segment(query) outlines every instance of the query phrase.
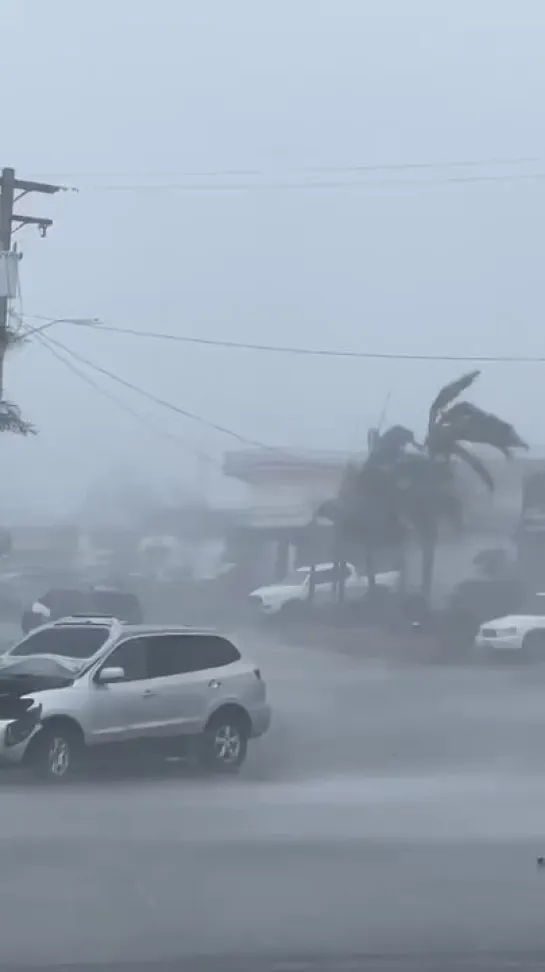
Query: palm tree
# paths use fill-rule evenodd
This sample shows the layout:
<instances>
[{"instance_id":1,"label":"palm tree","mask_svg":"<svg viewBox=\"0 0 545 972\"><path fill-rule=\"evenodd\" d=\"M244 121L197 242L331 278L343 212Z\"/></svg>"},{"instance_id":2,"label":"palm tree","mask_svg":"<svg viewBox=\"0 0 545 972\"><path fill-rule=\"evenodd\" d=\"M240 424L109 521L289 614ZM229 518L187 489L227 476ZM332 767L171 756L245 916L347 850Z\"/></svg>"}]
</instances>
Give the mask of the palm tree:
<instances>
[{"instance_id":1,"label":"palm tree","mask_svg":"<svg viewBox=\"0 0 545 972\"><path fill-rule=\"evenodd\" d=\"M9 432L24 436L36 435L37 431L35 427L21 416L18 406L11 402L5 400L0 402L0 432Z\"/></svg>"},{"instance_id":2,"label":"palm tree","mask_svg":"<svg viewBox=\"0 0 545 972\"><path fill-rule=\"evenodd\" d=\"M453 491L453 459L465 462L481 480L491 493L494 489L494 481L487 467L478 456L467 448L466 444L484 445L497 449L507 458L511 457L513 449L528 447L511 424L467 401L459 401L459 396L475 382L481 372L476 370L462 376L442 388L430 406L427 433L422 452L424 474L420 480L416 477L407 496L412 523L418 535L423 557L422 578L422 593L427 602L430 597L440 518L448 517L455 522L461 519L460 503ZM412 457L413 469L419 460Z\"/></svg>"},{"instance_id":3,"label":"palm tree","mask_svg":"<svg viewBox=\"0 0 545 972\"><path fill-rule=\"evenodd\" d=\"M31 423L22 418L19 407L14 403L0 398L0 432L9 432L24 436L36 435L37 431ZM26 340L19 328L8 325L3 331L0 347L0 361L3 361L6 352L21 346Z\"/></svg>"},{"instance_id":4,"label":"palm tree","mask_svg":"<svg viewBox=\"0 0 545 972\"><path fill-rule=\"evenodd\" d=\"M372 429L368 437L369 451L366 461L362 463L350 462L345 469L337 497L322 504L315 513L315 520L326 520L334 524L334 560L339 568L337 595L339 603L344 600L344 565L349 559L356 563L363 558L370 589L376 588L376 555L379 549L389 546L398 551L404 550L404 526L401 520L397 485L394 470L408 442L413 438L412 433L400 426L394 426L382 435Z\"/></svg>"},{"instance_id":5,"label":"palm tree","mask_svg":"<svg viewBox=\"0 0 545 972\"><path fill-rule=\"evenodd\" d=\"M416 534L422 553L422 594L427 604L431 593L434 562L440 523L444 518L455 524L461 523L461 505L454 488L455 481L453 460L461 460L469 466L491 492L494 487L493 477L481 459L467 448L467 444L482 444L498 449L508 458L514 448L529 448L510 424L466 401L458 401L460 395L475 382L481 372L473 371L444 386L430 406L426 437L420 445L410 430L402 426L392 426L381 435L375 429L370 432L368 457L362 465L347 470L338 497L320 507L319 515L333 521L338 547L345 550L356 542L363 545L370 588L375 585L375 562L377 549L393 544L397 550L400 573L404 577L404 554L409 531Z\"/></svg>"}]
</instances>

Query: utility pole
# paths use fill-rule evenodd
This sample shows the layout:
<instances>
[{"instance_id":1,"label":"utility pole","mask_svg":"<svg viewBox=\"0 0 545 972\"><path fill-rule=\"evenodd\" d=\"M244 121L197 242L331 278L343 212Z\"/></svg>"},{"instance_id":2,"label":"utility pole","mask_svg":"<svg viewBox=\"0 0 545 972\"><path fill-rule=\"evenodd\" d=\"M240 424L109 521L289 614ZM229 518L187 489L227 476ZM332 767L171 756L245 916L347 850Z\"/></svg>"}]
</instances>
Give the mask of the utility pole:
<instances>
[{"instance_id":1,"label":"utility pole","mask_svg":"<svg viewBox=\"0 0 545 972\"><path fill-rule=\"evenodd\" d=\"M18 214L14 212L14 206L22 197L34 192L42 194L53 195L64 188L60 186L16 179L14 168L3 168L0 177L0 251L8 253L11 249L12 235L23 226L30 225L37 226L41 236L45 237L47 230L52 224L52 220L48 218ZM3 375L4 359L8 341L8 297L0 297L0 403L4 397L4 386Z\"/></svg>"}]
</instances>

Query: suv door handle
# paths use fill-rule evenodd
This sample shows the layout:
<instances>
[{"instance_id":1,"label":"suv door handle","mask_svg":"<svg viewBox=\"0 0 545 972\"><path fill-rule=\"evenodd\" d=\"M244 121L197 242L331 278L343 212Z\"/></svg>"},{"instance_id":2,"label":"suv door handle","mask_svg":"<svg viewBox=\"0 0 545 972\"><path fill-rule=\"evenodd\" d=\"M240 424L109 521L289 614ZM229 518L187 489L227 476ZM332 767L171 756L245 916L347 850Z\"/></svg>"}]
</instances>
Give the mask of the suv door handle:
<instances>
[{"instance_id":1,"label":"suv door handle","mask_svg":"<svg viewBox=\"0 0 545 972\"><path fill-rule=\"evenodd\" d=\"M218 688L222 685L220 681L216 679L212 679L208 684L209 689L210 688Z\"/></svg>"},{"instance_id":2,"label":"suv door handle","mask_svg":"<svg viewBox=\"0 0 545 972\"><path fill-rule=\"evenodd\" d=\"M145 698L149 698L155 696L155 692L149 689L147 689L142 693L142 697Z\"/></svg>"}]
</instances>

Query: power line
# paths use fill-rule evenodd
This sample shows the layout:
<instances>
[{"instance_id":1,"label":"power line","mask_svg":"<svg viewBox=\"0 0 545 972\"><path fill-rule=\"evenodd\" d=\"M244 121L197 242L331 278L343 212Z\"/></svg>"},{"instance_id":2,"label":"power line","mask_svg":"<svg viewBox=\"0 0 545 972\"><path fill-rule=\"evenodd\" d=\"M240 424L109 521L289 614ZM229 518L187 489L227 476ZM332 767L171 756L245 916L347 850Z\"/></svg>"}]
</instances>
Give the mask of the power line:
<instances>
[{"instance_id":1,"label":"power line","mask_svg":"<svg viewBox=\"0 0 545 972\"><path fill-rule=\"evenodd\" d=\"M504 183L525 182L541 183L545 178L545 170L533 173L499 174L459 176L429 179L389 179L385 180L363 179L312 180L291 182L285 181L237 182L203 182L127 183L92 183L80 186L80 192L95 191L128 193L132 192L225 193L254 192L288 192L335 191L360 188L382 189L392 187L409 187L416 188L454 184Z\"/></svg>"},{"instance_id":2,"label":"power line","mask_svg":"<svg viewBox=\"0 0 545 972\"><path fill-rule=\"evenodd\" d=\"M93 379L56 350L50 343L49 339L35 332L33 336L71 371L95 390L134 418L141 424L145 425L155 433L169 439L185 449L194 453L198 458L220 466L212 457L201 451L178 436L150 422L147 416L143 416L121 399L106 388L100 385Z\"/></svg>"},{"instance_id":3,"label":"power line","mask_svg":"<svg viewBox=\"0 0 545 972\"><path fill-rule=\"evenodd\" d=\"M228 177L232 178L269 176L275 172L310 174L315 173L340 173L369 172L471 168L490 166L536 164L544 161L539 157L494 158L462 160L388 163L358 163L346 165L304 166L272 170L251 167L245 168L221 168L194 170L178 170L135 172L79 172L47 173L48 177L62 178L87 179L111 178L118 179L135 179L207 178Z\"/></svg>"},{"instance_id":4,"label":"power line","mask_svg":"<svg viewBox=\"0 0 545 972\"><path fill-rule=\"evenodd\" d=\"M545 356L489 355L454 355L415 353L362 351L345 349L318 348L272 345L195 337L165 332L156 332L89 322L77 322L76 326L88 327L93 330L144 338L236 350L244 350L280 354L289 354L303 356L311 356L384 360L495 363L545 363ZM37 315L25 315L39 319L43 319Z\"/></svg>"},{"instance_id":5,"label":"power line","mask_svg":"<svg viewBox=\"0 0 545 972\"><path fill-rule=\"evenodd\" d=\"M278 453L285 451L245 436L225 426L210 421L195 413L161 398L105 368L100 366L74 351L55 339L48 336L47 342L64 352L93 370L105 376L145 398L175 413L191 419L206 427L234 438L244 444ZM46 340L42 335L38 335L42 342Z\"/></svg>"},{"instance_id":6,"label":"power line","mask_svg":"<svg viewBox=\"0 0 545 972\"><path fill-rule=\"evenodd\" d=\"M83 371L51 345L51 340L34 331L30 333L58 360L62 363L73 373L104 397L155 433L176 443L176 445L192 453L199 459L221 468L221 463L175 434L150 422L147 416L142 415L121 399L106 388L100 385L89 375Z\"/></svg>"}]
</instances>

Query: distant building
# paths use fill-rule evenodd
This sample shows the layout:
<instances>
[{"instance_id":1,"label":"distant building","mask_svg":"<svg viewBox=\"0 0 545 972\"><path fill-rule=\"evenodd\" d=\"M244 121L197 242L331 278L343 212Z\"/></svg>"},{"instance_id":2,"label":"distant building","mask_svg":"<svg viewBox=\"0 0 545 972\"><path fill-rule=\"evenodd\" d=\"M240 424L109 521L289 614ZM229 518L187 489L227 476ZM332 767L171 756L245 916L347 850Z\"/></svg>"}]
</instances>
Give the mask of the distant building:
<instances>
[{"instance_id":1,"label":"distant building","mask_svg":"<svg viewBox=\"0 0 545 972\"><path fill-rule=\"evenodd\" d=\"M345 453L312 451L293 453L287 451L254 449L229 452L225 455L223 468L225 475L234 477L246 484L248 491L248 507L239 511L237 526L231 538L234 559L245 562L248 570L260 580L281 579L293 565L330 559L332 552L332 529L326 526L311 529L310 525L315 511L325 500L333 498L337 494L345 468L351 456Z\"/></svg>"},{"instance_id":2,"label":"distant building","mask_svg":"<svg viewBox=\"0 0 545 972\"><path fill-rule=\"evenodd\" d=\"M357 458L363 462L365 454L356 457L347 453L311 451L292 453L288 451L251 449L225 453L223 469L225 474L246 484L248 494L247 507L238 512L238 525L231 535L233 550L232 559L247 561L248 568L265 579L283 577L292 565L332 559L332 530L326 526L312 532L309 528L315 510L323 501L336 496L347 463ZM508 541L513 537L521 510L523 477L531 470L545 464L544 460L523 455L508 461L489 450L482 450L482 456L497 483L493 499L470 469L462 463L458 463L458 487L463 500L467 534L502 536Z\"/></svg>"},{"instance_id":3,"label":"distant building","mask_svg":"<svg viewBox=\"0 0 545 972\"><path fill-rule=\"evenodd\" d=\"M68 562L77 555L79 534L77 526L71 525L59 525L27 526L17 524L10 528L11 538L11 552L13 556L24 560L49 563L54 562Z\"/></svg>"},{"instance_id":4,"label":"distant building","mask_svg":"<svg viewBox=\"0 0 545 972\"><path fill-rule=\"evenodd\" d=\"M141 526L143 533L140 544L139 561L143 569L156 570L166 575L174 571L194 580L204 580L214 578L221 573L225 560L226 542L238 520L238 510L211 508L206 505L186 504L178 507L164 507L156 510L145 518Z\"/></svg>"},{"instance_id":5,"label":"distant building","mask_svg":"<svg viewBox=\"0 0 545 972\"><path fill-rule=\"evenodd\" d=\"M245 517L245 525L259 527L297 527L306 526L320 504L336 495L346 466L352 457L348 453L312 451L293 453L283 451L255 449L225 453L223 468L225 475L236 478L249 486L249 504Z\"/></svg>"}]
</instances>

